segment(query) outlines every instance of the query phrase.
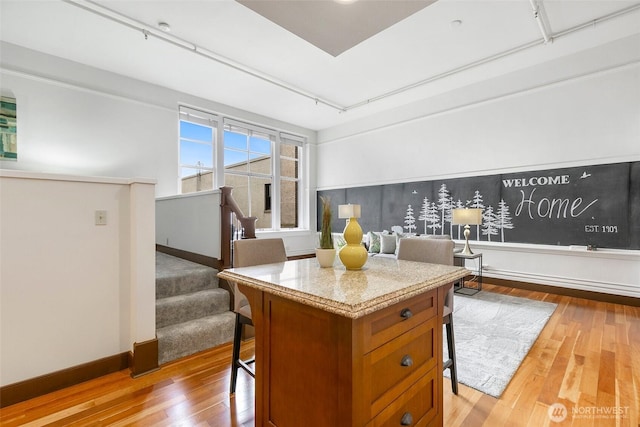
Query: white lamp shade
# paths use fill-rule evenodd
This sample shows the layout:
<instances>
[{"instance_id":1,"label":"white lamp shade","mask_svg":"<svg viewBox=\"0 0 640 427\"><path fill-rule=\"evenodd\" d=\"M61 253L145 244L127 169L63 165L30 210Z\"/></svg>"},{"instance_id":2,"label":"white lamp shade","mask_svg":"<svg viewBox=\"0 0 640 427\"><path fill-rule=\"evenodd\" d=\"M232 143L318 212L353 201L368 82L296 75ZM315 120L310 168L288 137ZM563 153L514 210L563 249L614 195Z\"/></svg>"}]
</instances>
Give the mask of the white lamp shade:
<instances>
[{"instance_id":1,"label":"white lamp shade","mask_svg":"<svg viewBox=\"0 0 640 427\"><path fill-rule=\"evenodd\" d=\"M361 206L356 204L348 204L346 205L339 205L338 215L340 219L345 219L354 217L355 218L360 218L361 214Z\"/></svg>"},{"instance_id":2,"label":"white lamp shade","mask_svg":"<svg viewBox=\"0 0 640 427\"><path fill-rule=\"evenodd\" d=\"M482 209L478 208L462 208L458 209L453 209L452 214L453 212L452 223L454 225L478 225L482 224Z\"/></svg>"}]
</instances>

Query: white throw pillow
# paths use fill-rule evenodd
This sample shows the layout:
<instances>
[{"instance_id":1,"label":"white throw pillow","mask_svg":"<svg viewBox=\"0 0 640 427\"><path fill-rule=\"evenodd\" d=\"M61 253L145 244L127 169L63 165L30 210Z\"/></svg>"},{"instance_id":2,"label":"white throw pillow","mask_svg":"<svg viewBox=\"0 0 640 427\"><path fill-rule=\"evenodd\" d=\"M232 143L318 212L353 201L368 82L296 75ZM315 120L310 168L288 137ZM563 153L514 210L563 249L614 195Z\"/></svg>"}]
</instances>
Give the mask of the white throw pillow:
<instances>
[{"instance_id":1,"label":"white throw pillow","mask_svg":"<svg viewBox=\"0 0 640 427\"><path fill-rule=\"evenodd\" d=\"M387 254L394 254L396 250L396 235L392 234L380 234L380 253Z\"/></svg>"}]
</instances>

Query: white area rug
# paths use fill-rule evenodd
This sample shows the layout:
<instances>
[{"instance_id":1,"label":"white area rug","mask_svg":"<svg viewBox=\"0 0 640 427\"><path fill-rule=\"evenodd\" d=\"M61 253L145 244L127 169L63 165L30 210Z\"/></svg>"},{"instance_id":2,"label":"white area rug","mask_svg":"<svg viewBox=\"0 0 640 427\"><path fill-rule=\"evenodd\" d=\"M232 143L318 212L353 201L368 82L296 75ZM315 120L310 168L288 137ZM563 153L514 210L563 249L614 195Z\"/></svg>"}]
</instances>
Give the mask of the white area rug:
<instances>
[{"instance_id":1,"label":"white area rug","mask_svg":"<svg viewBox=\"0 0 640 427\"><path fill-rule=\"evenodd\" d=\"M504 295L483 291L471 296L455 294L453 318L458 376L458 382L497 398L501 395L557 306L557 304ZM445 361L448 357L445 330L443 326L443 348ZM445 377L450 377L448 368L444 373Z\"/></svg>"}]
</instances>

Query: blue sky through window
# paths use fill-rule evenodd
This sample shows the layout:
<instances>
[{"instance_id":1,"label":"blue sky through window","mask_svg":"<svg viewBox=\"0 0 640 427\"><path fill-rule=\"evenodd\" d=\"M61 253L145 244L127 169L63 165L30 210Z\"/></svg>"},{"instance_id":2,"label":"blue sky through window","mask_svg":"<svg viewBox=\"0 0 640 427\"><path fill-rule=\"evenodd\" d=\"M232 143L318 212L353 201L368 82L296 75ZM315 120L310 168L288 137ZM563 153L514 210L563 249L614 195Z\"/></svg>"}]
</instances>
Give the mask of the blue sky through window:
<instances>
[{"instance_id":1,"label":"blue sky through window","mask_svg":"<svg viewBox=\"0 0 640 427\"><path fill-rule=\"evenodd\" d=\"M180 176L193 175L197 170L187 168L200 164L204 168L214 168L214 154L213 150L214 128L186 121L180 120L180 160L182 167ZM248 135L240 132L224 131L224 166L245 163L249 160L272 155L272 143L269 138L261 135Z\"/></svg>"},{"instance_id":2,"label":"blue sky through window","mask_svg":"<svg viewBox=\"0 0 640 427\"><path fill-rule=\"evenodd\" d=\"M247 150L247 139L246 135L228 131L224 131L224 144L225 148L233 148L241 150Z\"/></svg>"},{"instance_id":3,"label":"blue sky through window","mask_svg":"<svg viewBox=\"0 0 640 427\"><path fill-rule=\"evenodd\" d=\"M198 161L205 167L213 167L213 146L184 140L181 139L180 152L181 163L184 165L196 165Z\"/></svg>"},{"instance_id":4,"label":"blue sky through window","mask_svg":"<svg viewBox=\"0 0 640 427\"><path fill-rule=\"evenodd\" d=\"M213 137L213 128L185 121L180 121L180 137L192 140L196 140L205 142L212 141Z\"/></svg>"},{"instance_id":5,"label":"blue sky through window","mask_svg":"<svg viewBox=\"0 0 640 427\"><path fill-rule=\"evenodd\" d=\"M250 160L262 157L266 155L271 155L272 149L271 140L256 136L250 136L248 139L246 134L229 131L224 131L224 166L234 165L243 162L247 162L247 155ZM249 151L247 154L247 141L249 144Z\"/></svg>"},{"instance_id":6,"label":"blue sky through window","mask_svg":"<svg viewBox=\"0 0 640 427\"><path fill-rule=\"evenodd\" d=\"M252 136L250 139L250 149L252 152L270 155L271 153L271 141L263 138Z\"/></svg>"},{"instance_id":7,"label":"blue sky through window","mask_svg":"<svg viewBox=\"0 0 640 427\"><path fill-rule=\"evenodd\" d=\"M213 168L213 148L214 128L182 120L179 122L180 128L180 163L184 166L193 166L200 165L206 168ZM181 167L181 177L193 175L197 172L197 170Z\"/></svg>"}]
</instances>

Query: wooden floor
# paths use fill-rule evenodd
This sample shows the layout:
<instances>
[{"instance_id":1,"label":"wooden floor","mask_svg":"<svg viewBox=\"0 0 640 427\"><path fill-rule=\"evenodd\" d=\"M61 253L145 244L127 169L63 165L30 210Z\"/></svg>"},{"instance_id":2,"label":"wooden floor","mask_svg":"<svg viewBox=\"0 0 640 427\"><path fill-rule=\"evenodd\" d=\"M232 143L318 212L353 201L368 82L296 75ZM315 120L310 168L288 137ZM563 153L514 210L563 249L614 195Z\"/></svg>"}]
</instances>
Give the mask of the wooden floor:
<instances>
[{"instance_id":1,"label":"wooden floor","mask_svg":"<svg viewBox=\"0 0 640 427\"><path fill-rule=\"evenodd\" d=\"M462 385L458 396L452 395L447 378L444 387L444 423L445 427L542 426L624 426L639 427L640 395L640 308L487 285L484 290L558 303L558 307L500 399L494 398ZM0 413L0 426L53 426L84 425L99 426L253 426L253 380L241 371L236 396L230 398L228 392L231 346L225 345L163 366L160 370L135 379L130 378L129 371L122 371L2 409ZM548 414L550 406L561 409L560 403L568 410L568 417L562 422L553 422ZM252 342L247 342L243 352L252 353ZM555 411L558 421L563 413Z\"/></svg>"}]
</instances>

